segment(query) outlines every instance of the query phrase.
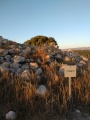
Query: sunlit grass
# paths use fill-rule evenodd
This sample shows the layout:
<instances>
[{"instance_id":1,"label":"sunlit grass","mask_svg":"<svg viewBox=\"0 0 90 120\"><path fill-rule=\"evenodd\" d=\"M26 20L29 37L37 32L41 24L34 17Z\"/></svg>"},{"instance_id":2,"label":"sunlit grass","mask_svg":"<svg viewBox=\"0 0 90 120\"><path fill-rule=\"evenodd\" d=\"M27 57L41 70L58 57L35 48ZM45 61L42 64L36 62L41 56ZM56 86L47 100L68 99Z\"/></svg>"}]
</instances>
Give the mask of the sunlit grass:
<instances>
[{"instance_id":1,"label":"sunlit grass","mask_svg":"<svg viewBox=\"0 0 90 120\"><path fill-rule=\"evenodd\" d=\"M65 115L68 111L68 93L69 89L68 84L68 78L64 78L64 76L59 75L58 71L61 64L57 64L57 63L55 60L52 65L48 65L44 63L46 63L46 52L42 50L42 51L39 49L37 49L36 53L32 53L32 58L36 60L38 58L42 57L41 64L41 66L43 70L42 76L43 76L46 78L44 82L42 79L41 83L43 83L46 87L48 91L47 95L41 96L36 93L36 91L38 87L39 81L34 73L35 72L30 72L29 79L28 81L27 81L23 79L19 76L13 76L9 73L3 73L3 75L0 71L0 105L3 109L4 108L0 113L3 115L10 110L15 110L18 116L18 120L19 118L26 119L30 118L33 116L38 116L38 115L42 116L41 118L46 115L55 115L53 114L61 115ZM90 110L90 71L89 71L86 69L88 68L84 66L81 73L75 78L72 78L72 106L73 108L77 108L82 110L84 108L89 108ZM29 53L24 57L29 58L31 53ZM86 70L88 71L84 72L84 70Z\"/></svg>"},{"instance_id":2,"label":"sunlit grass","mask_svg":"<svg viewBox=\"0 0 90 120\"><path fill-rule=\"evenodd\" d=\"M61 113L65 114L68 110L67 106L68 94L68 78L65 78L61 76L56 73L54 74L50 74L55 72L53 68L47 67L48 72L47 74L45 70L45 76L47 75L46 85L48 92L44 97L43 95L43 97L36 94L36 90L38 86L38 82L36 78L36 76L32 75L33 77L33 81L32 78L28 81L22 80L23 79L18 76L12 77L7 73L1 74L0 81L0 101L1 105L5 108L5 113L9 110L13 110L17 112L18 116L24 117L30 115L38 114L42 113L49 114L63 114ZM89 73L87 74L82 75L82 77L77 77L72 79L72 101L73 99L72 105L73 107L77 108L81 106L84 107L89 107L90 105L90 77ZM55 75L57 76L57 80L55 80Z\"/></svg>"}]
</instances>

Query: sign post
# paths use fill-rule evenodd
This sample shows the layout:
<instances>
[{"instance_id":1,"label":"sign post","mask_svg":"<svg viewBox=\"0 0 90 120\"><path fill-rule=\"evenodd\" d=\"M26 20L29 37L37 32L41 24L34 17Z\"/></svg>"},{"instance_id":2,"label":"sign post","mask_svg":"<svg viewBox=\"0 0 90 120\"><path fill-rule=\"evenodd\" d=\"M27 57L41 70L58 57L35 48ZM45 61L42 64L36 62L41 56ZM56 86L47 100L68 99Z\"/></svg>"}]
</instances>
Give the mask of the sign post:
<instances>
[{"instance_id":1,"label":"sign post","mask_svg":"<svg viewBox=\"0 0 90 120\"><path fill-rule=\"evenodd\" d=\"M71 77L69 77L69 98L71 98Z\"/></svg>"},{"instance_id":2,"label":"sign post","mask_svg":"<svg viewBox=\"0 0 90 120\"><path fill-rule=\"evenodd\" d=\"M69 109L71 105L71 77L76 77L76 65L67 65L66 67L65 65L64 71L64 75L65 77L69 77Z\"/></svg>"}]
</instances>

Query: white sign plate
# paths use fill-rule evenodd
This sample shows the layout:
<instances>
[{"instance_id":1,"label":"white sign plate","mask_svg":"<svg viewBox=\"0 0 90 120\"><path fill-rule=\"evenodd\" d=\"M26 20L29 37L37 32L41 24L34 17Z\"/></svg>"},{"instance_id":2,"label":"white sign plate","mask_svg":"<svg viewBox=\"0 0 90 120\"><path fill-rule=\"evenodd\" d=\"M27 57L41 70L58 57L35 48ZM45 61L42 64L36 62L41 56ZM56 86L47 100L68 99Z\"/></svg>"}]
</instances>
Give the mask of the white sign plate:
<instances>
[{"instance_id":1,"label":"white sign plate","mask_svg":"<svg viewBox=\"0 0 90 120\"><path fill-rule=\"evenodd\" d=\"M76 77L76 65L71 66L73 65L71 65L67 65L69 66L65 66L64 71L64 76L67 77Z\"/></svg>"}]
</instances>

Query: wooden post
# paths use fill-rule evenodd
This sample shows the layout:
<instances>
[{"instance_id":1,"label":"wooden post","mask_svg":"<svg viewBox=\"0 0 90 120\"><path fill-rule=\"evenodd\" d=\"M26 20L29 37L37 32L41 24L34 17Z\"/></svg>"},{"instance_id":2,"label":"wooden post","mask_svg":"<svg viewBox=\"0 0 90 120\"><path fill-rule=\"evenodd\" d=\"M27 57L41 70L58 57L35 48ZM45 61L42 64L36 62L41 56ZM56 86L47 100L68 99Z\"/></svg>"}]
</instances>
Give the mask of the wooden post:
<instances>
[{"instance_id":1,"label":"wooden post","mask_svg":"<svg viewBox=\"0 0 90 120\"><path fill-rule=\"evenodd\" d=\"M69 94L67 103L67 107L70 112L73 108L72 100L71 87L71 77L76 77L76 65L70 66L72 65L67 65L66 67L65 65L64 73L65 77L68 77L69 78L68 82L69 86L69 92L68 90Z\"/></svg>"},{"instance_id":2,"label":"wooden post","mask_svg":"<svg viewBox=\"0 0 90 120\"><path fill-rule=\"evenodd\" d=\"M71 99L71 77L69 77L69 99Z\"/></svg>"}]
</instances>

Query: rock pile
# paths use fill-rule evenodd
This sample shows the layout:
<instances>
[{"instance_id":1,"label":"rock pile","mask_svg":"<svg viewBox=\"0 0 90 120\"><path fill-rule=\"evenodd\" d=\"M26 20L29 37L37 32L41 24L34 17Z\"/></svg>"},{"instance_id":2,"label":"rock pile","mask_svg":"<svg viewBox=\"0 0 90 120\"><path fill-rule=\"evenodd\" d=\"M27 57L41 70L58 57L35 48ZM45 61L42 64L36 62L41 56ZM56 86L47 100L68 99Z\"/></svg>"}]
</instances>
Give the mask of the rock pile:
<instances>
[{"instance_id":1,"label":"rock pile","mask_svg":"<svg viewBox=\"0 0 90 120\"><path fill-rule=\"evenodd\" d=\"M1 36L0 37L0 71L3 72L9 72L13 74L14 75L21 75L22 78L29 79L28 75L30 74L30 71L32 71L34 72L36 76L40 76L43 72L42 65L46 64L51 66L54 61L59 64L59 69L58 73L62 75L63 75L64 71L64 66L68 64L78 65L77 66L77 70L78 70L82 67L86 65L86 64L90 62L90 60L89 59L82 56L80 57L75 53L71 50L69 50L65 52L61 51L54 43L49 46L45 45L42 47L32 46L21 44L19 44L15 42L5 39Z\"/></svg>"}]
</instances>

